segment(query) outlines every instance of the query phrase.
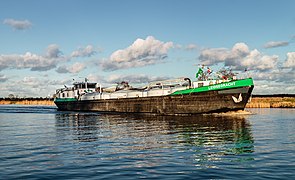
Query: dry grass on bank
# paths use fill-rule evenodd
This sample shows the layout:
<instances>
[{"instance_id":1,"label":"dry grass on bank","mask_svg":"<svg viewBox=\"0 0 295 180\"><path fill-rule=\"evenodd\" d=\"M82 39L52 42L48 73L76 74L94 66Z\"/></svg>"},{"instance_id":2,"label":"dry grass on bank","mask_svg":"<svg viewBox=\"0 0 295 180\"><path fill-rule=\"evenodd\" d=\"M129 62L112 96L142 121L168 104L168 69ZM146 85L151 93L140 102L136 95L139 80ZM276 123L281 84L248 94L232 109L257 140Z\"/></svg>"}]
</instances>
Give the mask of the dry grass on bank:
<instances>
[{"instance_id":1,"label":"dry grass on bank","mask_svg":"<svg viewBox=\"0 0 295 180\"><path fill-rule=\"evenodd\" d=\"M295 108L295 97L256 97L252 98L250 103L248 103L246 107L249 108Z\"/></svg>"},{"instance_id":2,"label":"dry grass on bank","mask_svg":"<svg viewBox=\"0 0 295 180\"><path fill-rule=\"evenodd\" d=\"M12 100L14 101L10 100L0 100L0 104L5 105L13 104L20 105L48 105L52 106L50 105L55 105L53 101L51 100Z\"/></svg>"}]
</instances>

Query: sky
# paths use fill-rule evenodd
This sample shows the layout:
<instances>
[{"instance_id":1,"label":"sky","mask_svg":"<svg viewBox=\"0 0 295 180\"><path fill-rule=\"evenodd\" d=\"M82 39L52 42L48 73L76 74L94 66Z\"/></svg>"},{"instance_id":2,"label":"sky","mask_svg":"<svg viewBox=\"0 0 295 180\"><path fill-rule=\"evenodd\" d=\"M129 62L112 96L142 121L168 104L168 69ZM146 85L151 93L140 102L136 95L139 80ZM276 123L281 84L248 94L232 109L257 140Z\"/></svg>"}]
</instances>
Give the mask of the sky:
<instances>
[{"instance_id":1,"label":"sky","mask_svg":"<svg viewBox=\"0 0 295 180\"><path fill-rule=\"evenodd\" d=\"M71 85L75 81L82 81L86 78L93 82L97 82L106 86L125 80L135 87L152 81L183 77L188 77L194 80L199 65L203 64L211 68L214 73L222 68L231 69L241 76L252 76L255 86L253 94L295 94L295 0L289 0L186 0L41 0L1 0L0 17L0 97L6 97L10 94L20 97L45 97L52 96L57 88Z\"/></svg>"}]
</instances>

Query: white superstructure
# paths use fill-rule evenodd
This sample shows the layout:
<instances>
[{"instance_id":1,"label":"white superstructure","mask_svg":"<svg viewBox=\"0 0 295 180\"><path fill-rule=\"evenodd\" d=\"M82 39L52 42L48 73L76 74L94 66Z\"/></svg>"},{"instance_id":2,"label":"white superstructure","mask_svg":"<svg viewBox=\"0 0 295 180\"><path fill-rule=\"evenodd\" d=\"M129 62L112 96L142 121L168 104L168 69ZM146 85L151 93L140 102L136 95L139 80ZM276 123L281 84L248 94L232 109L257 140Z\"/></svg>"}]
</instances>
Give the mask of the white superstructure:
<instances>
[{"instance_id":1,"label":"white superstructure","mask_svg":"<svg viewBox=\"0 0 295 180\"><path fill-rule=\"evenodd\" d=\"M75 82L73 87L67 87L60 89L56 90L56 98L69 99L74 98L78 100L89 100L110 99L129 98L144 97L159 96L163 96L171 94L175 92L175 91L187 89L191 87L191 83L190 79L186 78L178 78L180 79L175 79L162 81L152 82L146 86L142 88L132 88L127 82L123 82L119 83L115 86L103 88L98 83L80 82Z\"/></svg>"}]
</instances>

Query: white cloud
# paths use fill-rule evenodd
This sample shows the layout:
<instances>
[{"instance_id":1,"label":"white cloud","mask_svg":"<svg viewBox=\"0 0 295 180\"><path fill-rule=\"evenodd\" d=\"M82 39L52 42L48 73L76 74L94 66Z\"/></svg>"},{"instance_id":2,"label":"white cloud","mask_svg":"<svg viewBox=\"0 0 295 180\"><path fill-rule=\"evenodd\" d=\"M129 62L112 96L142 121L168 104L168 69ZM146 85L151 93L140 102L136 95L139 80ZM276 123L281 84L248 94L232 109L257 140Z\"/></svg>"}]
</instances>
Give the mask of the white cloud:
<instances>
[{"instance_id":1,"label":"white cloud","mask_svg":"<svg viewBox=\"0 0 295 180\"><path fill-rule=\"evenodd\" d=\"M250 71L250 77L251 75L254 79L255 83L255 89L254 87L255 90L257 86L256 85L260 86L265 85L267 85L269 91L267 94L270 92L279 94L283 92L286 93L292 93L294 92L288 90L287 91L288 87L294 87L295 81L294 76L295 78L295 70L277 67L269 71ZM276 84L281 84L284 83L284 90L282 90L282 86L277 86L281 88L279 92L279 88L278 90L272 89ZM258 91L256 90L255 92L258 92L259 90Z\"/></svg>"},{"instance_id":2,"label":"white cloud","mask_svg":"<svg viewBox=\"0 0 295 180\"><path fill-rule=\"evenodd\" d=\"M295 78L294 80L295 75L295 71L291 69L292 70L281 72L279 78L276 80L279 82L284 82L289 85L294 86L295 82ZM295 90L293 93L294 95Z\"/></svg>"},{"instance_id":3,"label":"white cloud","mask_svg":"<svg viewBox=\"0 0 295 180\"><path fill-rule=\"evenodd\" d=\"M71 56L74 57L89 57L95 54L96 52L94 49L94 47L90 45L89 45L84 48L78 48L78 50L72 52Z\"/></svg>"},{"instance_id":4,"label":"white cloud","mask_svg":"<svg viewBox=\"0 0 295 180\"><path fill-rule=\"evenodd\" d=\"M279 58L277 55L270 56L266 55L262 55L257 49L255 49L249 53L246 57L241 59L239 65L243 67L243 68L247 68L253 70L258 70L262 71L277 68L277 65Z\"/></svg>"},{"instance_id":5,"label":"white cloud","mask_svg":"<svg viewBox=\"0 0 295 180\"><path fill-rule=\"evenodd\" d=\"M249 54L249 50L248 46L244 43L237 43L233 46L232 51L232 53L234 57L243 57Z\"/></svg>"},{"instance_id":6,"label":"white cloud","mask_svg":"<svg viewBox=\"0 0 295 180\"><path fill-rule=\"evenodd\" d=\"M73 73L77 73L85 69L85 65L82 63L77 62L75 63L69 68L69 72Z\"/></svg>"},{"instance_id":7,"label":"white cloud","mask_svg":"<svg viewBox=\"0 0 295 180\"><path fill-rule=\"evenodd\" d=\"M256 72L253 74L251 75L256 79L254 80L265 81L263 80L269 81L273 81L273 82L279 79L282 73L281 74L280 70L276 69L270 72L266 71L260 72Z\"/></svg>"},{"instance_id":8,"label":"white cloud","mask_svg":"<svg viewBox=\"0 0 295 180\"><path fill-rule=\"evenodd\" d=\"M108 60L104 60L101 65L104 70L109 70L111 71L119 69L124 69L128 68L145 66L154 64L162 62L167 56L168 50L173 47L173 43L171 42L163 42L156 39L152 36L149 36L145 39L138 39L130 46L125 49L121 50L118 50L113 53Z\"/></svg>"},{"instance_id":9,"label":"white cloud","mask_svg":"<svg viewBox=\"0 0 295 180\"><path fill-rule=\"evenodd\" d=\"M269 41L271 42L267 42L264 46L264 48L274 48L278 47L287 46L289 45L289 42L285 41Z\"/></svg>"},{"instance_id":10,"label":"white cloud","mask_svg":"<svg viewBox=\"0 0 295 180\"><path fill-rule=\"evenodd\" d=\"M223 48L216 48L212 49L206 49L202 50L200 55L199 58L202 64L203 63L205 65L212 65L217 64L221 62L224 62L227 58L229 53L227 49Z\"/></svg>"},{"instance_id":11,"label":"white cloud","mask_svg":"<svg viewBox=\"0 0 295 180\"><path fill-rule=\"evenodd\" d=\"M55 58L57 58L61 56L62 54L62 53L59 48L58 45L54 44L52 44L48 46L46 52L46 57L50 59Z\"/></svg>"},{"instance_id":12,"label":"white cloud","mask_svg":"<svg viewBox=\"0 0 295 180\"><path fill-rule=\"evenodd\" d=\"M85 65L82 63L77 62L72 65L73 66L68 66L64 65L59 67L56 71L56 72L61 73L78 73L83 70L85 69Z\"/></svg>"},{"instance_id":13,"label":"white cloud","mask_svg":"<svg viewBox=\"0 0 295 180\"><path fill-rule=\"evenodd\" d=\"M0 75L0 84L2 82L6 82L8 79L5 75L1 74Z\"/></svg>"},{"instance_id":14,"label":"white cloud","mask_svg":"<svg viewBox=\"0 0 295 180\"><path fill-rule=\"evenodd\" d=\"M294 94L295 90L295 86L291 84L287 84L283 82L281 82L271 83L270 85L269 81L262 81L258 83L256 80L255 87L253 93L254 94ZM282 87L284 87L283 91L282 88Z\"/></svg>"},{"instance_id":15,"label":"white cloud","mask_svg":"<svg viewBox=\"0 0 295 180\"><path fill-rule=\"evenodd\" d=\"M87 77L87 78L89 81L90 82L96 82L101 83L106 82L105 78L102 76L98 74L89 74Z\"/></svg>"},{"instance_id":16,"label":"white cloud","mask_svg":"<svg viewBox=\"0 0 295 180\"><path fill-rule=\"evenodd\" d=\"M69 71L66 65L65 65L58 67L56 70L56 72L61 73L69 73Z\"/></svg>"},{"instance_id":17,"label":"white cloud","mask_svg":"<svg viewBox=\"0 0 295 180\"><path fill-rule=\"evenodd\" d=\"M193 50L197 50L198 48L199 47L195 44L189 44L183 49L191 51Z\"/></svg>"},{"instance_id":18,"label":"white cloud","mask_svg":"<svg viewBox=\"0 0 295 180\"><path fill-rule=\"evenodd\" d=\"M21 20L9 19L5 19L3 22L3 24L9 25L10 26L14 28L12 29L18 30L22 30L30 28L32 25L32 23L30 21L26 20Z\"/></svg>"},{"instance_id":19,"label":"white cloud","mask_svg":"<svg viewBox=\"0 0 295 180\"><path fill-rule=\"evenodd\" d=\"M4 55L0 55L0 71L7 68L14 69L24 69L29 68L33 71L46 71L55 68L57 64L61 62L66 60L66 58L62 56L61 55L61 51L59 50L57 45L49 45L44 56L39 55L31 53L32 52L27 52L24 54L16 54Z\"/></svg>"},{"instance_id":20,"label":"white cloud","mask_svg":"<svg viewBox=\"0 0 295 180\"><path fill-rule=\"evenodd\" d=\"M40 83L38 78L34 77L24 77L22 81L21 82L22 85L26 85L32 87L32 88L36 88L41 85L40 84Z\"/></svg>"},{"instance_id":21,"label":"white cloud","mask_svg":"<svg viewBox=\"0 0 295 180\"><path fill-rule=\"evenodd\" d=\"M287 58L283 65L283 67L290 68L291 68L295 69L295 52L288 52L287 54Z\"/></svg>"},{"instance_id":22,"label":"white cloud","mask_svg":"<svg viewBox=\"0 0 295 180\"><path fill-rule=\"evenodd\" d=\"M8 81L10 82L5 84L5 86L0 86L0 97L6 97L10 94L12 94L16 95L20 97L47 97L49 94L52 95L54 94L56 89L58 88L62 88L64 84L70 85L72 83L71 79L67 79L61 78L61 80L54 79L54 80L49 79L40 77L39 75L38 77L32 76L26 76L21 79L15 80L11 79Z\"/></svg>"},{"instance_id":23,"label":"white cloud","mask_svg":"<svg viewBox=\"0 0 295 180\"><path fill-rule=\"evenodd\" d=\"M224 65L230 67L234 70L242 70L246 68L247 68L263 71L271 69L276 67L278 62L278 56L274 55L272 56L264 55L261 53L256 49L250 51L248 47L245 43L236 43L233 47L232 49L221 48L217 48L205 49L200 53L199 59L203 65L215 65L220 63L224 63Z\"/></svg>"}]
</instances>

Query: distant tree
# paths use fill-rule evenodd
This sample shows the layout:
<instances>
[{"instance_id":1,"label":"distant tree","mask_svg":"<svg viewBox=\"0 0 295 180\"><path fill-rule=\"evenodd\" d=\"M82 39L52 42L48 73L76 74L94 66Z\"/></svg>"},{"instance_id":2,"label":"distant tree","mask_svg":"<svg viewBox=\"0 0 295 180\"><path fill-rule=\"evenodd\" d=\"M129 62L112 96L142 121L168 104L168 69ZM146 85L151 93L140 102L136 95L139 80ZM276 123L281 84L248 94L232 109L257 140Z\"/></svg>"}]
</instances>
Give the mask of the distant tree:
<instances>
[{"instance_id":1,"label":"distant tree","mask_svg":"<svg viewBox=\"0 0 295 180\"><path fill-rule=\"evenodd\" d=\"M14 94L9 94L8 97L10 99L14 99L15 98Z\"/></svg>"}]
</instances>

